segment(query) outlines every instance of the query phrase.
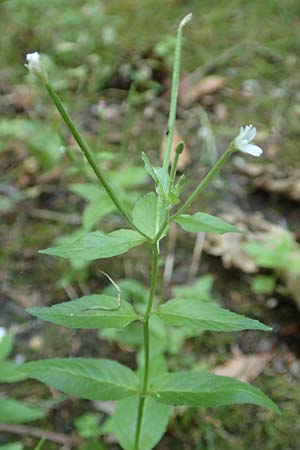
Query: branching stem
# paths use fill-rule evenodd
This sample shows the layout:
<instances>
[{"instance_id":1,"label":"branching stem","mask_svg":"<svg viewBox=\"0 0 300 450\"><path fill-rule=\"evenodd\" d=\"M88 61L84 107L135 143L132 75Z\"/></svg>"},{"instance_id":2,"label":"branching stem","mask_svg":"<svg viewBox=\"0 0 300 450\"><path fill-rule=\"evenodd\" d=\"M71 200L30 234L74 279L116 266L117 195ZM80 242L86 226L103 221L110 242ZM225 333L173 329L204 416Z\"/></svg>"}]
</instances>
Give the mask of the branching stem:
<instances>
[{"instance_id":1,"label":"branching stem","mask_svg":"<svg viewBox=\"0 0 300 450\"><path fill-rule=\"evenodd\" d=\"M233 152L234 148L233 144L230 144L226 151L225 151L212 168L200 183L194 191L180 208L170 219L173 219L184 212L191 206L214 176L218 173L222 166Z\"/></svg>"},{"instance_id":2,"label":"branching stem","mask_svg":"<svg viewBox=\"0 0 300 450\"><path fill-rule=\"evenodd\" d=\"M137 228L132 221L128 213L123 206L121 201L113 189L103 172L99 168L95 160L92 152L88 144L81 135L72 120L59 97L55 91L52 87L50 83L46 83L46 87L49 94L56 107L77 143L84 154L88 162L98 179L117 208L123 217L124 217L134 230L138 231L141 234L148 239L150 238Z\"/></svg>"}]
</instances>

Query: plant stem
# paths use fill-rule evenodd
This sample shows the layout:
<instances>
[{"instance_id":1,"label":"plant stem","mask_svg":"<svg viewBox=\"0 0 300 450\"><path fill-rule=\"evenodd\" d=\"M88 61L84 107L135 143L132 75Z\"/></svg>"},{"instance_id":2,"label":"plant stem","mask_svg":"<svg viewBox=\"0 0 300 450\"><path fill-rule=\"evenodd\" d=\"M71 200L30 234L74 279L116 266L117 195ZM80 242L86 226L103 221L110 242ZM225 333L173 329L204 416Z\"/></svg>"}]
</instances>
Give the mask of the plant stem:
<instances>
[{"instance_id":1,"label":"plant stem","mask_svg":"<svg viewBox=\"0 0 300 450\"><path fill-rule=\"evenodd\" d=\"M148 239L150 238L146 235L135 226L126 210L124 208L121 201L115 193L112 187L106 177L103 173L98 167L91 150L89 146L79 132L65 108L62 102L59 97L55 91L49 83L45 85L50 96L56 107L73 136L82 151L95 174L111 199L123 217L124 217L134 230L138 231L141 234Z\"/></svg>"},{"instance_id":2,"label":"plant stem","mask_svg":"<svg viewBox=\"0 0 300 450\"><path fill-rule=\"evenodd\" d=\"M181 154L184 149L184 143L182 142L180 142L177 146L175 150L174 160L173 161L170 174L168 189L168 196L170 195L174 186L174 183L177 169L179 158Z\"/></svg>"},{"instance_id":3,"label":"plant stem","mask_svg":"<svg viewBox=\"0 0 300 450\"><path fill-rule=\"evenodd\" d=\"M169 116L168 120L167 135L167 141L165 150L164 154L163 167L164 171L167 172L169 166L171 150L172 146L175 127L176 114L180 75L181 58L182 40L182 29L191 18L191 15L187 15L181 22L178 28L177 33L175 48L174 63L173 68L172 81L171 96Z\"/></svg>"},{"instance_id":4,"label":"plant stem","mask_svg":"<svg viewBox=\"0 0 300 450\"><path fill-rule=\"evenodd\" d=\"M180 208L170 219L173 219L184 212L188 208L190 207L214 176L215 176L234 150L233 144L230 144L226 151L222 155L194 191Z\"/></svg>"},{"instance_id":5,"label":"plant stem","mask_svg":"<svg viewBox=\"0 0 300 450\"><path fill-rule=\"evenodd\" d=\"M149 330L149 321L151 314L156 287L158 271L158 259L159 253L158 248L158 244L159 243L155 242L152 247L152 260L151 281L148 300L146 312L144 316L143 332L144 334L144 373L142 387L140 394L137 417L135 438L134 445L134 450L140 450L139 445L142 423L144 408L145 401L148 387L149 376L150 362L150 353Z\"/></svg>"}]
</instances>

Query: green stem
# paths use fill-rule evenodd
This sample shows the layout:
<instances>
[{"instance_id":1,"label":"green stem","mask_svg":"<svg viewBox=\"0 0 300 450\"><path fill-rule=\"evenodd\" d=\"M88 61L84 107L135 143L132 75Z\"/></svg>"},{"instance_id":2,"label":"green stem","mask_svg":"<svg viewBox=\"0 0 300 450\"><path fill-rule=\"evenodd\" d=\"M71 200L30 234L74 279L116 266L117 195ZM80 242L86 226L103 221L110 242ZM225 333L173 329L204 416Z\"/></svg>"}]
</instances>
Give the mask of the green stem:
<instances>
[{"instance_id":1,"label":"green stem","mask_svg":"<svg viewBox=\"0 0 300 450\"><path fill-rule=\"evenodd\" d=\"M227 149L208 173L200 183L198 186L181 207L171 218L172 219L183 213L186 209L190 207L214 176L216 175L222 166L233 152L234 150L234 145L231 143Z\"/></svg>"},{"instance_id":2,"label":"green stem","mask_svg":"<svg viewBox=\"0 0 300 450\"><path fill-rule=\"evenodd\" d=\"M171 169L168 188L168 196L171 194L174 184L179 158L184 149L184 143L182 142L180 142L177 146L175 150L175 154Z\"/></svg>"},{"instance_id":3,"label":"green stem","mask_svg":"<svg viewBox=\"0 0 300 450\"><path fill-rule=\"evenodd\" d=\"M167 132L167 140L164 155L163 165L163 169L167 172L169 167L170 157L173 140L175 125L177 106L178 94L180 75L181 58L182 38L182 29L185 24L184 19L183 19L178 28L176 40L174 60L172 79L171 97L169 114Z\"/></svg>"},{"instance_id":4,"label":"green stem","mask_svg":"<svg viewBox=\"0 0 300 450\"><path fill-rule=\"evenodd\" d=\"M153 245L151 280L147 307L146 312L144 318L143 330L144 336L144 373L142 387L140 394L137 417L135 437L134 446L134 450L140 450L139 445L145 401L147 393L149 377L150 361L150 353L149 330L149 321L151 314L156 287L157 282L158 268L158 259L159 253L158 248L158 244L156 241Z\"/></svg>"},{"instance_id":5,"label":"green stem","mask_svg":"<svg viewBox=\"0 0 300 450\"><path fill-rule=\"evenodd\" d=\"M47 83L46 86L48 92L56 107L73 136L80 148L84 154L92 169L118 210L131 226L134 229L148 239L150 238L147 236L134 225L129 215L123 206L120 199L118 198L106 177L103 173L99 168L94 158L91 150L88 144L80 134L57 94L49 83Z\"/></svg>"}]
</instances>

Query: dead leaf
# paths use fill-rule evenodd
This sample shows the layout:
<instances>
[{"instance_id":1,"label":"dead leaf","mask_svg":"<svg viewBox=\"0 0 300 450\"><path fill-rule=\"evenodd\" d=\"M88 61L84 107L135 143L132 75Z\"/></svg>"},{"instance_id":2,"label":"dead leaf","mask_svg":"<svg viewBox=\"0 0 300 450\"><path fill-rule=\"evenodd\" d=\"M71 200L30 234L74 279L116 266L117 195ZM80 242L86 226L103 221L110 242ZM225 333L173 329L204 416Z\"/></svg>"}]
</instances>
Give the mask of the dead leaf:
<instances>
[{"instance_id":1,"label":"dead leaf","mask_svg":"<svg viewBox=\"0 0 300 450\"><path fill-rule=\"evenodd\" d=\"M190 82L190 77L188 76L183 79L180 84L179 91L179 98L182 105L186 107L190 105L195 102L200 101L205 97L212 96L217 92L223 88L225 84L225 78L217 75L210 75L192 84Z\"/></svg>"},{"instance_id":2,"label":"dead leaf","mask_svg":"<svg viewBox=\"0 0 300 450\"><path fill-rule=\"evenodd\" d=\"M216 122L222 122L227 118L228 114L228 108L226 104L219 102L221 103L217 103L214 108L214 118Z\"/></svg>"},{"instance_id":3,"label":"dead leaf","mask_svg":"<svg viewBox=\"0 0 300 450\"><path fill-rule=\"evenodd\" d=\"M256 273L259 269L256 263L243 249L243 245L247 240L252 239L264 241L271 236L277 239L288 233L292 235L285 229L269 222L264 219L261 213L252 213L248 215L237 208L225 214L219 214L220 217L236 226L246 233L236 234L229 233L222 235L215 235L208 232L204 245L204 251L212 255L221 257L225 268L237 267L246 273Z\"/></svg>"},{"instance_id":4,"label":"dead leaf","mask_svg":"<svg viewBox=\"0 0 300 450\"><path fill-rule=\"evenodd\" d=\"M212 235L208 236L204 244L204 250L208 253L215 256L221 256L224 267L228 269L234 267L240 268L243 272L248 273L253 273L257 272L258 268L256 264L243 250L242 246L244 242L243 236L239 234L228 233L223 235Z\"/></svg>"},{"instance_id":5,"label":"dead leaf","mask_svg":"<svg viewBox=\"0 0 300 450\"><path fill-rule=\"evenodd\" d=\"M13 301L14 301L19 304L25 308L39 305L40 303L40 296L39 292L35 291L28 287L23 287L25 288L13 288L5 291L5 294Z\"/></svg>"},{"instance_id":6,"label":"dead leaf","mask_svg":"<svg viewBox=\"0 0 300 450\"><path fill-rule=\"evenodd\" d=\"M272 359L275 354L268 352L259 353L250 355L243 354L240 350L236 349L233 354L232 358L227 362L223 365L217 366L210 371L217 375L232 377L241 381L246 382L250 382L254 380L262 373L266 366Z\"/></svg>"},{"instance_id":7,"label":"dead leaf","mask_svg":"<svg viewBox=\"0 0 300 450\"><path fill-rule=\"evenodd\" d=\"M6 108L13 108L17 112L23 112L32 109L33 102L34 98L33 97L32 92L27 85L16 85L12 91L8 93L3 95L1 99L2 105Z\"/></svg>"},{"instance_id":8,"label":"dead leaf","mask_svg":"<svg viewBox=\"0 0 300 450\"><path fill-rule=\"evenodd\" d=\"M294 168L284 171L279 167L277 167L273 164L269 164L265 165L252 163L245 163L240 166L239 170L250 179L254 187L273 193L283 196L294 201L300 202L300 169Z\"/></svg>"},{"instance_id":9,"label":"dead leaf","mask_svg":"<svg viewBox=\"0 0 300 450\"><path fill-rule=\"evenodd\" d=\"M188 147L185 145L184 149L179 158L178 166L178 170L181 172L189 165L190 161L190 156ZM176 128L175 127L172 146L171 149L170 160L171 164L174 160L175 150L178 145L183 139L179 133L178 132ZM163 157L167 140L166 134L164 134L161 147L161 157Z\"/></svg>"}]
</instances>

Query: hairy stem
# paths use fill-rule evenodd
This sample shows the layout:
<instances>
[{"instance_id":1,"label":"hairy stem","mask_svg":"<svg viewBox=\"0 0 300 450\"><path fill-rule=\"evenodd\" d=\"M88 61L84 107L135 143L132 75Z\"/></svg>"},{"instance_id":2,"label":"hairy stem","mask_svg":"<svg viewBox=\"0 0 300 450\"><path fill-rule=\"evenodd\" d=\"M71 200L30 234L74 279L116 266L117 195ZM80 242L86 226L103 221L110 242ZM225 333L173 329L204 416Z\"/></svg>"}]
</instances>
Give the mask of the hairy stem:
<instances>
[{"instance_id":1,"label":"hairy stem","mask_svg":"<svg viewBox=\"0 0 300 450\"><path fill-rule=\"evenodd\" d=\"M55 91L49 83L47 83L46 87L49 94L56 107L73 136L80 148L84 154L89 164L93 170L98 179L117 208L121 214L127 221L133 229L137 231L145 237L149 239L146 235L135 226L131 219L129 215L123 206L121 201L113 189L103 172L99 168L95 160L91 150L89 146L79 132L65 108L62 102L59 97Z\"/></svg>"},{"instance_id":2,"label":"hairy stem","mask_svg":"<svg viewBox=\"0 0 300 450\"><path fill-rule=\"evenodd\" d=\"M158 243L154 243L152 249L152 262L151 281L148 300L147 307L144 318L143 330L144 336L144 371L142 387L140 394L137 417L135 437L134 446L134 450L143 450L139 446L144 408L145 401L148 387L149 376L150 362L150 354L149 331L149 321L152 309L155 293L157 281L158 269L158 258L159 254L158 247Z\"/></svg>"}]
</instances>

